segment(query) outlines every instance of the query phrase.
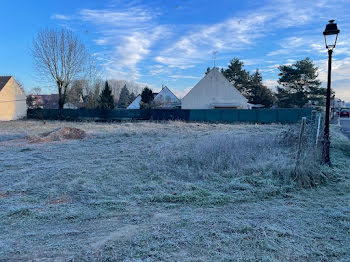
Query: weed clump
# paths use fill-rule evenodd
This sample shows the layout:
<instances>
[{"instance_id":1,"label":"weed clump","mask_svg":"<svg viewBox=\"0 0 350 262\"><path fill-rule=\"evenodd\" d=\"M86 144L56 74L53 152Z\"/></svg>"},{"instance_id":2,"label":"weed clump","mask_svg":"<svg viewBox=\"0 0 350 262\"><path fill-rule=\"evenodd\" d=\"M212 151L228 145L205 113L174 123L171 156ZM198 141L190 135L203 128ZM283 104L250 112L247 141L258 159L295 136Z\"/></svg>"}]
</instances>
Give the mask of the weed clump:
<instances>
[{"instance_id":1,"label":"weed clump","mask_svg":"<svg viewBox=\"0 0 350 262\"><path fill-rule=\"evenodd\" d=\"M183 177L183 170L190 170L187 174L189 179L217 179L231 177L239 177L246 176L247 181L254 180L253 186L258 187L264 184L263 180L265 180L273 178L274 184L287 185L292 184L296 186L307 187L312 187L326 183L327 179L326 171L321 169L319 158L319 148L310 146L308 135L304 136L302 141L303 145L301 159L296 167L296 162L298 135L298 126L286 128L278 133L246 134L241 134L237 135L232 133L212 134L203 137L199 137L190 144L183 145L182 148L169 148L169 152L164 152L160 157L166 163L162 167L162 172L172 173L176 176ZM176 167L169 170L165 166Z\"/></svg>"}]
</instances>

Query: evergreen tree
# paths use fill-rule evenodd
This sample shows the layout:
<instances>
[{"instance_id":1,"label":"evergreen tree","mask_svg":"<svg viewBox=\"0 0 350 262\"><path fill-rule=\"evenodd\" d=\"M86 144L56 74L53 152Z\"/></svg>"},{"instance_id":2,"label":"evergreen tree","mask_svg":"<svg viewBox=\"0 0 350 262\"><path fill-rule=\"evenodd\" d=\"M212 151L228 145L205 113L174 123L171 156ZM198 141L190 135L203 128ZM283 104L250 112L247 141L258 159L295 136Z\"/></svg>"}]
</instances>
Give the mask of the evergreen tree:
<instances>
[{"instance_id":1,"label":"evergreen tree","mask_svg":"<svg viewBox=\"0 0 350 262\"><path fill-rule=\"evenodd\" d=\"M129 105L131 101L130 100L130 94L128 89L126 85L124 85L124 86L121 90L118 102L118 108L127 108Z\"/></svg>"},{"instance_id":2,"label":"evergreen tree","mask_svg":"<svg viewBox=\"0 0 350 262\"><path fill-rule=\"evenodd\" d=\"M322 104L325 98L326 93L326 89L321 87L321 82L317 79L318 75L317 68L309 58L298 61L294 64L290 65L283 65L279 66L279 70L280 70L278 83L283 86L277 87L277 92L276 96L278 100L279 107L298 107L300 108L304 106L310 101L315 103Z\"/></svg>"},{"instance_id":3,"label":"evergreen tree","mask_svg":"<svg viewBox=\"0 0 350 262\"><path fill-rule=\"evenodd\" d=\"M87 93L83 98L84 103L84 107L87 109L95 109L99 108L100 104L100 92L102 84L102 82L98 81L94 84L93 88L87 88Z\"/></svg>"},{"instance_id":4,"label":"evergreen tree","mask_svg":"<svg viewBox=\"0 0 350 262\"><path fill-rule=\"evenodd\" d=\"M141 98L140 107L143 109L150 108L154 98L152 90L146 86L143 90L141 94Z\"/></svg>"},{"instance_id":5,"label":"evergreen tree","mask_svg":"<svg viewBox=\"0 0 350 262\"><path fill-rule=\"evenodd\" d=\"M112 93L112 92L107 81L105 82L105 86L100 96L100 108L104 110L110 110L114 108L114 99Z\"/></svg>"},{"instance_id":6,"label":"evergreen tree","mask_svg":"<svg viewBox=\"0 0 350 262\"><path fill-rule=\"evenodd\" d=\"M136 99L136 96L134 92L132 92L129 97L130 104L131 103Z\"/></svg>"},{"instance_id":7,"label":"evergreen tree","mask_svg":"<svg viewBox=\"0 0 350 262\"><path fill-rule=\"evenodd\" d=\"M259 71L258 68L251 76L250 74L248 89L248 99L249 103L256 104L260 104L265 106L266 107L271 107L273 104L274 100L274 96L272 91L267 87L263 85L262 80L262 76Z\"/></svg>"},{"instance_id":8,"label":"evergreen tree","mask_svg":"<svg viewBox=\"0 0 350 262\"><path fill-rule=\"evenodd\" d=\"M230 83L232 83L235 88L240 91L243 95L247 97L248 95L248 90L247 90L249 79L249 72L243 69L244 63L237 58L235 58L229 62L231 63L229 64L227 69L223 70L222 71L223 75L227 78Z\"/></svg>"}]
</instances>

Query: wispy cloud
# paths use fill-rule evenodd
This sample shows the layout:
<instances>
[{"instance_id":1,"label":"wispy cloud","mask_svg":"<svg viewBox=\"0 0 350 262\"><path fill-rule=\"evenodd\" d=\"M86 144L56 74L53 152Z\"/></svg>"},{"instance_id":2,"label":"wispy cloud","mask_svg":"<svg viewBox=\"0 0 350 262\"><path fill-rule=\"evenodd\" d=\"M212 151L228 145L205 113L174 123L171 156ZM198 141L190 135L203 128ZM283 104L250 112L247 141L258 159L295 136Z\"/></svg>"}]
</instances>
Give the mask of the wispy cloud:
<instances>
[{"instance_id":1,"label":"wispy cloud","mask_svg":"<svg viewBox=\"0 0 350 262\"><path fill-rule=\"evenodd\" d=\"M150 11L139 7L136 7L127 9L124 10L116 11L104 9L103 10L89 9L84 9L79 12L80 17L84 21L102 24L104 25L109 24L113 26L117 25L120 27L126 26L128 27L132 24L137 24L147 22L153 19L157 15Z\"/></svg>"},{"instance_id":2,"label":"wispy cloud","mask_svg":"<svg viewBox=\"0 0 350 262\"><path fill-rule=\"evenodd\" d=\"M54 19L64 20L73 19L78 22L85 22L87 27L90 24L96 28L94 34L99 36L93 40L95 44L103 48L97 53L97 57L107 74L106 77L123 78L137 80L140 76L138 64L150 54L152 46L159 40L160 36L166 34L165 27L157 24L152 20L160 14L141 6L136 6L128 5L128 8L112 9L82 9L72 16L54 15L51 17Z\"/></svg>"},{"instance_id":3,"label":"wispy cloud","mask_svg":"<svg viewBox=\"0 0 350 262\"><path fill-rule=\"evenodd\" d=\"M183 75L171 75L168 77L179 79L183 78L181 79L199 79L201 78L197 76Z\"/></svg>"},{"instance_id":4,"label":"wispy cloud","mask_svg":"<svg viewBox=\"0 0 350 262\"><path fill-rule=\"evenodd\" d=\"M53 19L60 20L68 21L72 19L74 17L60 14L54 14L49 18Z\"/></svg>"},{"instance_id":5,"label":"wispy cloud","mask_svg":"<svg viewBox=\"0 0 350 262\"><path fill-rule=\"evenodd\" d=\"M268 16L262 14L253 18L248 18L242 22L237 18L231 18L219 23L209 26L204 26L198 31L190 33L182 37L169 48L165 49L155 59L157 62L165 64L171 67L175 67L183 69L192 67L199 62L211 58L213 50L225 51L232 50L238 50L245 46L252 44L254 39L258 38L261 33L251 30L254 25L264 24Z\"/></svg>"},{"instance_id":6,"label":"wispy cloud","mask_svg":"<svg viewBox=\"0 0 350 262\"><path fill-rule=\"evenodd\" d=\"M171 46L163 51L154 59L158 62L173 67L185 69L207 60L211 57L211 53L214 49L222 53L236 51L256 46L258 40L270 34L275 34L274 30L290 27L300 26L308 22L312 19L312 6L305 8L301 8L293 1L277 1L273 6L261 8L245 15L231 17L221 22L211 25L204 25L198 30L189 33L180 38ZM292 45L297 46L302 44L302 39L294 37ZM276 51L276 54L285 54L287 50Z\"/></svg>"},{"instance_id":7,"label":"wispy cloud","mask_svg":"<svg viewBox=\"0 0 350 262\"><path fill-rule=\"evenodd\" d=\"M86 28L92 27L91 35L98 51L96 57L104 68L107 77L137 80L144 77L151 77L158 80L163 77L178 87L189 86L202 76L197 75L199 67L206 67L212 59L212 51L218 51L217 64L223 65L235 56L241 58L249 70L253 70L256 66L267 78L266 85L275 88L279 64L289 64L309 56L317 60L325 56L325 60L319 61L321 79L325 76L326 51L324 47L322 34L319 28L319 21L327 21L329 16L340 13L343 20L348 17L343 10L334 8L339 1L345 6L346 0L322 0L318 1L310 0L301 1L289 0L268 0L258 8L232 13L227 12L223 17L215 16L216 22L204 23L205 19L193 20L192 24L172 20L166 8L163 14L154 8L155 4L146 2L147 6L140 5L143 1L118 1L105 5L99 9L84 8L71 15L53 14L51 18L70 25L75 21L80 27L83 23ZM335 81L341 81L348 78L350 48L348 44L350 37L344 34L340 37L337 45L334 63L334 69L339 71L334 76ZM327 10L335 10L333 14Z\"/></svg>"},{"instance_id":8,"label":"wispy cloud","mask_svg":"<svg viewBox=\"0 0 350 262\"><path fill-rule=\"evenodd\" d=\"M175 95L180 99L181 99L192 89L192 85L191 87L189 87L181 89L174 89L172 90Z\"/></svg>"}]
</instances>

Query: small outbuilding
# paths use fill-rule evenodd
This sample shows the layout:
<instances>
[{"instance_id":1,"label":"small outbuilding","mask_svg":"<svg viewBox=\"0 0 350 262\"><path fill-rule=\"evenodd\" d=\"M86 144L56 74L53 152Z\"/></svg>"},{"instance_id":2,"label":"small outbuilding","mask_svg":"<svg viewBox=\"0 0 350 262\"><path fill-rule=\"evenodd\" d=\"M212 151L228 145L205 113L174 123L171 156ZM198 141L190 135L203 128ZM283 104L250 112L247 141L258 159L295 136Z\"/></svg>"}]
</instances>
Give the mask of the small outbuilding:
<instances>
[{"instance_id":1,"label":"small outbuilding","mask_svg":"<svg viewBox=\"0 0 350 262\"><path fill-rule=\"evenodd\" d=\"M27 109L26 102L26 96L23 90L20 86L12 76L0 76L0 121L5 121L16 120L25 117Z\"/></svg>"},{"instance_id":2,"label":"small outbuilding","mask_svg":"<svg viewBox=\"0 0 350 262\"><path fill-rule=\"evenodd\" d=\"M246 98L229 82L217 68L213 68L210 72L205 75L181 100L182 105L181 106L182 109L207 109L226 108L249 109L250 107Z\"/></svg>"}]
</instances>

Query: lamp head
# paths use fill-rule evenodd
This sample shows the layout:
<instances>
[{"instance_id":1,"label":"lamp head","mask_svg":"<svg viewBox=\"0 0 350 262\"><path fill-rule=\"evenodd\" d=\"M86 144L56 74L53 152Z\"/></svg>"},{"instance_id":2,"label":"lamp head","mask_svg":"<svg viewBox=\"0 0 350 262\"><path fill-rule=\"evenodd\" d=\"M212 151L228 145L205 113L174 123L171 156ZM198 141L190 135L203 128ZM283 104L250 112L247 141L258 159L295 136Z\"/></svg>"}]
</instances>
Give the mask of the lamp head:
<instances>
[{"instance_id":1,"label":"lamp head","mask_svg":"<svg viewBox=\"0 0 350 262\"><path fill-rule=\"evenodd\" d=\"M338 28L336 23L333 22L336 20L329 20L329 23L327 24L325 29L323 33L325 40L326 47L328 50L332 50L335 48L338 35L340 31Z\"/></svg>"}]
</instances>

